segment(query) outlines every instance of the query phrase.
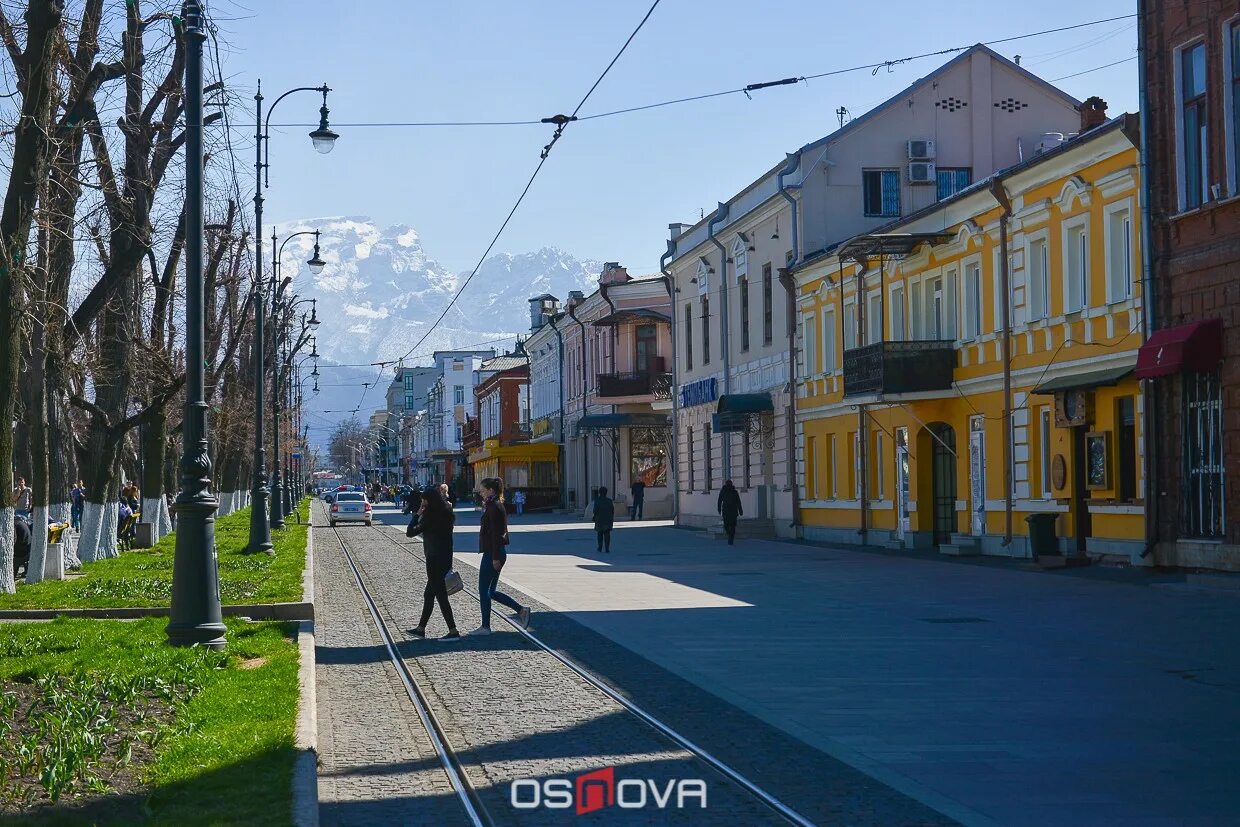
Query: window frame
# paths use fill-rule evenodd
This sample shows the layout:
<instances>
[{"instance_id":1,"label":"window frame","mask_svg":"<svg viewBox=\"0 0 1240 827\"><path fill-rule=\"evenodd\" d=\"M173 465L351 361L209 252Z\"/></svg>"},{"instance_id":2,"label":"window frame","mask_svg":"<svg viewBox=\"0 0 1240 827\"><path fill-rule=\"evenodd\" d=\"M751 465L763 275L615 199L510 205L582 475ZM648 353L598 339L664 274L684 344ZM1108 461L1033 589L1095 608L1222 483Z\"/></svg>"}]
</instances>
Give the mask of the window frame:
<instances>
[{"instance_id":1,"label":"window frame","mask_svg":"<svg viewBox=\"0 0 1240 827\"><path fill-rule=\"evenodd\" d=\"M1053 427L1052 406L1043 406L1038 409L1039 437L1039 480L1041 499L1046 500L1053 499L1050 476L1051 456L1051 436Z\"/></svg>"},{"instance_id":2,"label":"window frame","mask_svg":"<svg viewBox=\"0 0 1240 827\"><path fill-rule=\"evenodd\" d=\"M808 377L816 376L819 372L818 368L817 349L818 327L815 313L811 311L802 314L801 323L802 340L801 345L804 375Z\"/></svg>"},{"instance_id":3,"label":"window frame","mask_svg":"<svg viewBox=\"0 0 1240 827\"><path fill-rule=\"evenodd\" d=\"M763 322L763 346L770 345L773 339L773 287L772 266L769 262L763 265L762 276Z\"/></svg>"},{"instance_id":4,"label":"window frame","mask_svg":"<svg viewBox=\"0 0 1240 827\"><path fill-rule=\"evenodd\" d=\"M703 366L709 365L711 357L710 344L710 334L709 313L710 307L709 296L703 295L700 302L702 311L701 315L702 327L702 362Z\"/></svg>"},{"instance_id":5,"label":"window frame","mask_svg":"<svg viewBox=\"0 0 1240 827\"><path fill-rule=\"evenodd\" d=\"M1050 318L1051 296L1050 256L1051 250L1049 229L1030 233L1026 236L1024 245L1026 293L1025 306L1025 318L1027 325ZM1040 312L1035 312L1033 297L1036 295L1033 289L1035 282L1040 285L1041 301ZM1041 248L1039 259L1041 264L1040 273L1036 271L1034 250Z\"/></svg>"},{"instance_id":6,"label":"window frame","mask_svg":"<svg viewBox=\"0 0 1240 827\"><path fill-rule=\"evenodd\" d=\"M836 330L836 313L834 305L828 305L822 308L822 316L823 320L821 332L822 342L822 372L829 375L835 373L838 368L837 350L836 343L837 339Z\"/></svg>"},{"instance_id":7,"label":"window frame","mask_svg":"<svg viewBox=\"0 0 1240 827\"><path fill-rule=\"evenodd\" d=\"M985 331L984 294L984 281L981 257L975 256L963 261L961 267L963 274L961 280L961 306L963 310L960 341L975 341L981 338ZM976 293L971 302L969 294L971 284L974 280L972 276L976 277Z\"/></svg>"},{"instance_id":8,"label":"window frame","mask_svg":"<svg viewBox=\"0 0 1240 827\"><path fill-rule=\"evenodd\" d=\"M972 167L936 167L936 180L935 184L936 202L949 198L972 185ZM950 173L957 177L963 172L967 180L962 185L957 181L953 180L951 193L943 194L941 176L945 173Z\"/></svg>"},{"instance_id":9,"label":"window frame","mask_svg":"<svg viewBox=\"0 0 1240 827\"><path fill-rule=\"evenodd\" d=\"M1104 207L1104 232L1106 297L1108 305L1127 301L1133 297L1135 286L1135 238L1133 219L1132 198L1119 200ZM1113 292L1115 275L1115 252L1114 223L1121 213L1124 223L1122 230L1124 234L1123 249L1125 276L1125 292L1121 295Z\"/></svg>"},{"instance_id":10,"label":"window frame","mask_svg":"<svg viewBox=\"0 0 1240 827\"><path fill-rule=\"evenodd\" d=\"M1091 274L1089 251L1089 214L1085 213L1064 220L1062 228L1062 245L1063 267L1061 300L1063 316L1082 312L1089 307L1089 285ZM1072 296L1073 253L1084 253L1076 258L1080 263L1080 307L1071 307L1069 301ZM1078 245L1078 231L1081 240Z\"/></svg>"},{"instance_id":11,"label":"window frame","mask_svg":"<svg viewBox=\"0 0 1240 827\"><path fill-rule=\"evenodd\" d=\"M741 346L741 351L746 352L750 350L749 299L749 282L747 276L741 276L738 280L738 290L740 298Z\"/></svg>"},{"instance_id":12,"label":"window frame","mask_svg":"<svg viewBox=\"0 0 1240 827\"><path fill-rule=\"evenodd\" d=\"M1209 68L1209 51L1205 37L1199 37L1174 49L1175 118L1177 150L1176 166L1178 203L1181 211L1185 212L1197 209L1209 201L1209 119L1208 104L1210 73ZM1203 50L1202 64L1205 75L1201 93L1186 98L1184 70L1186 58L1198 48ZM1190 142L1187 120L1190 111L1195 111L1200 119L1197 123L1198 133L1196 151L1199 162L1196 187L1190 187L1189 176L1189 150Z\"/></svg>"},{"instance_id":13,"label":"window frame","mask_svg":"<svg viewBox=\"0 0 1240 827\"><path fill-rule=\"evenodd\" d=\"M1223 57L1226 88L1224 96L1224 110L1225 136L1227 145L1228 183L1231 197L1240 196L1240 14L1223 22Z\"/></svg>"},{"instance_id":14,"label":"window frame","mask_svg":"<svg viewBox=\"0 0 1240 827\"><path fill-rule=\"evenodd\" d=\"M881 288L875 288L866 292L865 298L866 302L865 309L865 345L875 344L885 340L885 321L883 317L883 298Z\"/></svg>"},{"instance_id":15,"label":"window frame","mask_svg":"<svg viewBox=\"0 0 1240 827\"><path fill-rule=\"evenodd\" d=\"M693 332L692 328L693 314L692 300L686 302L685 307L685 357L686 371L691 371L693 368Z\"/></svg>"},{"instance_id":16,"label":"window frame","mask_svg":"<svg viewBox=\"0 0 1240 827\"><path fill-rule=\"evenodd\" d=\"M863 179L862 183L863 217L899 218L901 214L901 185L899 168L875 168L862 168ZM878 187L878 211L871 211L871 181L877 181ZM894 179L894 206L889 200L886 189L887 184Z\"/></svg>"}]
</instances>

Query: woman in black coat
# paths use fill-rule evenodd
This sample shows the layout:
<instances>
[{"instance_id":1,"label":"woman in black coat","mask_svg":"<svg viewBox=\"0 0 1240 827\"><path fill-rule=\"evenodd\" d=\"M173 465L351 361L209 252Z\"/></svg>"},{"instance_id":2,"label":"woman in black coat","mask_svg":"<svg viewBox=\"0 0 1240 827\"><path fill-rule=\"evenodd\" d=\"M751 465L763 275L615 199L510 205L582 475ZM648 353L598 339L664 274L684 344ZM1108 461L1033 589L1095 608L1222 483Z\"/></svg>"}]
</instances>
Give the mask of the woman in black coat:
<instances>
[{"instance_id":1,"label":"woman in black coat","mask_svg":"<svg viewBox=\"0 0 1240 827\"><path fill-rule=\"evenodd\" d=\"M721 488L717 504L718 512L721 514L729 545L734 544L737 520L739 516L744 514L739 493L731 480L726 480Z\"/></svg>"},{"instance_id":2,"label":"woman in black coat","mask_svg":"<svg viewBox=\"0 0 1240 827\"><path fill-rule=\"evenodd\" d=\"M456 628L445 581L445 577L452 568L454 512L445 502L437 489L427 489L423 496L420 512L415 514L407 530L407 537L422 535L427 574L423 610L418 626L409 631L414 637L425 637L425 629L432 613L434 603L437 599L449 631L440 639L452 641L461 637Z\"/></svg>"}]
</instances>

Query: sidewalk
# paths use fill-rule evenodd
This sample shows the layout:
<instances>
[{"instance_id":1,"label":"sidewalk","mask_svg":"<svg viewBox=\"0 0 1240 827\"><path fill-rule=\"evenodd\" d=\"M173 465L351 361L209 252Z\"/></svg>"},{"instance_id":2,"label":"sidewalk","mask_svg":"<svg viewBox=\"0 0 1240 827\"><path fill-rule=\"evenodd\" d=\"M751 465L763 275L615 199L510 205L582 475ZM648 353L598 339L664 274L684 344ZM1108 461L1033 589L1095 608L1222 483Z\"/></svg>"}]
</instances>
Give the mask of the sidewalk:
<instances>
[{"instance_id":1,"label":"sidewalk","mask_svg":"<svg viewBox=\"0 0 1240 827\"><path fill-rule=\"evenodd\" d=\"M945 814L968 823L1202 823L1240 818L1240 796L1232 783L1240 770L1236 733L1240 731L1240 647L1236 647L1240 602L1230 595L1166 588L1137 588L1099 578L1029 572L1013 566L960 564L783 542L748 540L733 547L659 522L617 523L610 555L597 553L589 526L529 514L512 522L512 560L504 579L612 640ZM460 512L458 548L470 548L476 517Z\"/></svg>"}]
</instances>

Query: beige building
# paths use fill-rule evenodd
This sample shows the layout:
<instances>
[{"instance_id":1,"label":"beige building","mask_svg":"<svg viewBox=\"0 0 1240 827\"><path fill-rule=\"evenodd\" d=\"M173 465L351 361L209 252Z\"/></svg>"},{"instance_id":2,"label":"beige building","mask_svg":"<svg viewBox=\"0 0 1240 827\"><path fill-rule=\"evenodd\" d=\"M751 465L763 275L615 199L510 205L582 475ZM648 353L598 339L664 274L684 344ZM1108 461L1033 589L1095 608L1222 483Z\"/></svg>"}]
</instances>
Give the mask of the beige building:
<instances>
[{"instance_id":1,"label":"beige building","mask_svg":"<svg viewBox=\"0 0 1240 827\"><path fill-rule=\"evenodd\" d=\"M1079 102L986 47L977 44L863 116L790 155L695 225L672 224L664 266L673 283L678 520L685 525L714 526L719 487L728 478L740 489L745 513L741 531L789 536L800 532L796 482L803 475L793 426L791 384L795 382L795 311L780 272L834 243L928 207L1000 169L1032 156L1043 143L1059 141L1079 128Z\"/></svg>"}]
</instances>

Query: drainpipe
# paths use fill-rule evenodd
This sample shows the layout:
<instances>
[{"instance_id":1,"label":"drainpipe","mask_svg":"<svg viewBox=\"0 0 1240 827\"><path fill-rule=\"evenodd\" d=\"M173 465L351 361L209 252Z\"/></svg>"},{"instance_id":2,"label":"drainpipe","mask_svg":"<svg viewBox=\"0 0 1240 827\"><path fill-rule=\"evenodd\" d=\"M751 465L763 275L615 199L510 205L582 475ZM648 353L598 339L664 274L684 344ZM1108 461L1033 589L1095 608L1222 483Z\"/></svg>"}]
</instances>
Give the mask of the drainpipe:
<instances>
[{"instance_id":1,"label":"drainpipe","mask_svg":"<svg viewBox=\"0 0 1240 827\"><path fill-rule=\"evenodd\" d=\"M1149 172L1151 147L1148 93L1146 10L1147 2L1138 2L1139 12L1137 19L1137 37L1139 57L1139 128L1140 132L1139 167L1142 189L1141 230L1143 343L1157 327L1154 286L1154 263L1152 259L1152 230L1153 190ZM1157 532L1159 500L1156 453L1159 443L1159 421L1153 381L1142 380L1145 476L1144 483L1144 524L1146 545L1141 554L1142 559L1149 557L1155 550L1158 540Z\"/></svg>"},{"instance_id":2,"label":"drainpipe","mask_svg":"<svg viewBox=\"0 0 1240 827\"><path fill-rule=\"evenodd\" d=\"M677 318L674 281L667 265L676 252L676 243L669 238L666 251L660 258L660 269L665 288L669 296L670 306L671 370L672 378L671 387L672 409L672 436L669 453L672 488L672 517L674 524L678 522L679 512L678 441L678 433L675 426L679 419L678 413L679 403L678 385L676 381L677 364L677 333L676 328Z\"/></svg>"},{"instance_id":3,"label":"drainpipe","mask_svg":"<svg viewBox=\"0 0 1240 827\"><path fill-rule=\"evenodd\" d=\"M564 346L563 333L557 326L554 318L550 318L548 322L556 335L560 379L558 383L559 401L559 439L562 445L565 439L564 428L564 387L565 383L564 370ZM567 492L565 468L565 452L562 448L559 459L559 473L561 508L567 508Z\"/></svg>"},{"instance_id":4,"label":"drainpipe","mask_svg":"<svg viewBox=\"0 0 1240 827\"><path fill-rule=\"evenodd\" d=\"M727 255L726 248L715 236L715 227L727 219L729 212L729 205L719 202L717 211L708 222L708 238L720 252L720 344L723 362L724 396L730 394L731 388L730 363L728 333L728 323L729 317L727 301ZM726 432L725 449L723 453L723 479L731 479L731 451L732 447L731 432ZM709 325L709 318L703 321Z\"/></svg>"},{"instance_id":5,"label":"drainpipe","mask_svg":"<svg viewBox=\"0 0 1240 827\"><path fill-rule=\"evenodd\" d=\"M1004 468L1003 472L1005 507L1005 527L1002 547L1011 545L1013 534L1013 464L1014 442L1011 377L1011 324L1008 225L1012 210L1010 199L1000 179L996 177L991 181L990 192L1002 209L1000 217L1000 279L1002 323L1002 345L1004 405L1003 416L1004 435L1003 450Z\"/></svg>"},{"instance_id":6,"label":"drainpipe","mask_svg":"<svg viewBox=\"0 0 1240 827\"><path fill-rule=\"evenodd\" d=\"M797 357L796 340L796 306L795 281L792 272L800 262L798 227L798 214L799 202L790 194L789 189L800 189L801 184L789 185L784 183L785 177L793 173L800 165L801 155L800 150L786 155L786 165L778 172L777 182L780 194L789 204L790 214L792 249L792 260L786 269L781 270L780 278L788 297L787 335L788 341L788 397L785 415L786 462L795 464L795 404L797 383L796 370ZM790 526L798 536L802 521L800 487L793 472L791 486L793 519Z\"/></svg>"},{"instance_id":7,"label":"drainpipe","mask_svg":"<svg viewBox=\"0 0 1240 827\"><path fill-rule=\"evenodd\" d=\"M611 497L615 498L618 483L619 467L619 449L620 429L616 428L612 447L613 472ZM618 368L616 358L616 352L618 336L617 324L612 323L611 328L611 361L612 373L618 375ZM609 296L609 290L610 284L601 284L600 289L600 294L609 307L611 315L616 312L616 306ZM618 406L611 404L611 412L615 414Z\"/></svg>"},{"instance_id":8,"label":"drainpipe","mask_svg":"<svg viewBox=\"0 0 1240 827\"><path fill-rule=\"evenodd\" d=\"M575 316L575 307L570 306L567 313L579 326L581 333L582 356L581 361L582 394L581 401L581 411L583 418L587 413L587 386L586 353L587 355L585 324ZM589 477L588 438L582 435L583 467L583 492L586 496L582 499L589 500ZM583 515L586 504L579 502Z\"/></svg>"}]
</instances>

